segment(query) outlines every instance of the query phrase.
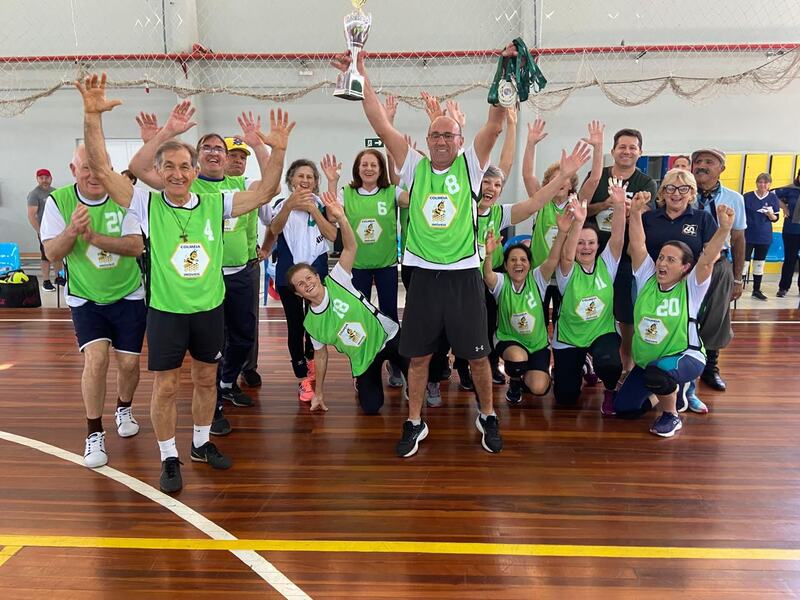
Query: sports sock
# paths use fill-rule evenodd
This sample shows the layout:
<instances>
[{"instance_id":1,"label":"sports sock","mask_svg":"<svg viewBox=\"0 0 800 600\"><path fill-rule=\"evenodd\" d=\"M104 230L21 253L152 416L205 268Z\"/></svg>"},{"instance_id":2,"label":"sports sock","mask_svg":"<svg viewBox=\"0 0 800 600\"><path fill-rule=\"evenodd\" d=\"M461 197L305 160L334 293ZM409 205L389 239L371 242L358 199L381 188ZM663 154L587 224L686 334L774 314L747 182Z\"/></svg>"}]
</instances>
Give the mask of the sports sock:
<instances>
[{"instance_id":1,"label":"sports sock","mask_svg":"<svg viewBox=\"0 0 800 600\"><path fill-rule=\"evenodd\" d=\"M168 458L173 457L177 458L178 454L175 437L174 437L164 441L159 441L158 444L160 452L162 462Z\"/></svg>"},{"instance_id":2,"label":"sports sock","mask_svg":"<svg viewBox=\"0 0 800 600\"><path fill-rule=\"evenodd\" d=\"M103 431L102 420L102 416L94 419L87 418L87 423L88 435L95 433L99 433Z\"/></svg>"},{"instance_id":3,"label":"sports sock","mask_svg":"<svg viewBox=\"0 0 800 600\"><path fill-rule=\"evenodd\" d=\"M210 440L210 430L211 426L202 426L194 425L193 430L193 445L195 448L199 448Z\"/></svg>"}]
</instances>

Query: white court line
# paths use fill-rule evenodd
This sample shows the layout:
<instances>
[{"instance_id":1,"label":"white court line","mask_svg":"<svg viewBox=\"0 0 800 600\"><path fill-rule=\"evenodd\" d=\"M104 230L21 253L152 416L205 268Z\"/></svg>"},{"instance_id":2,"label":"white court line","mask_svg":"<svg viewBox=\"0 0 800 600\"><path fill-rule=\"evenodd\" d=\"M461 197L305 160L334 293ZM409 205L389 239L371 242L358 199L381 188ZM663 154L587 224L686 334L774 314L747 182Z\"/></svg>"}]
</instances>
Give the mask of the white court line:
<instances>
[{"instance_id":1,"label":"white court line","mask_svg":"<svg viewBox=\"0 0 800 600\"><path fill-rule=\"evenodd\" d=\"M107 466L91 470L124 485L133 491L164 507L211 538L217 540L238 540L235 536L201 514L170 496L127 474ZM243 550L231 550L231 552L285 598L293 600L311 600L309 596L300 589L271 563L255 551ZM60 448L41 441L0 430L0 439L25 446L75 464L86 470L83 457Z\"/></svg>"}]
</instances>

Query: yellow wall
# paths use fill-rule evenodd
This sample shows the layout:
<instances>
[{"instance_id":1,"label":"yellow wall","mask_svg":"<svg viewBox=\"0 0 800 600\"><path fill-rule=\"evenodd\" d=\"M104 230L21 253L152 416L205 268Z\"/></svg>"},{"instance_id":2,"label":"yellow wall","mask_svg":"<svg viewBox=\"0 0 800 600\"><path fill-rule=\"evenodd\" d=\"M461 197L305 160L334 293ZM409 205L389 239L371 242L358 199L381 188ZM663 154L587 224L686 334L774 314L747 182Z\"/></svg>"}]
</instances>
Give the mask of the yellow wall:
<instances>
[{"instance_id":1,"label":"yellow wall","mask_svg":"<svg viewBox=\"0 0 800 600\"><path fill-rule=\"evenodd\" d=\"M728 154L726 157L726 167L720 177L720 181L723 186L736 191L742 191L742 178L743 154Z\"/></svg>"},{"instance_id":2,"label":"yellow wall","mask_svg":"<svg viewBox=\"0 0 800 600\"><path fill-rule=\"evenodd\" d=\"M747 154L745 158L744 172L742 193L753 191L756 189L756 179L760 173L768 172L769 158L769 154Z\"/></svg>"}]
</instances>

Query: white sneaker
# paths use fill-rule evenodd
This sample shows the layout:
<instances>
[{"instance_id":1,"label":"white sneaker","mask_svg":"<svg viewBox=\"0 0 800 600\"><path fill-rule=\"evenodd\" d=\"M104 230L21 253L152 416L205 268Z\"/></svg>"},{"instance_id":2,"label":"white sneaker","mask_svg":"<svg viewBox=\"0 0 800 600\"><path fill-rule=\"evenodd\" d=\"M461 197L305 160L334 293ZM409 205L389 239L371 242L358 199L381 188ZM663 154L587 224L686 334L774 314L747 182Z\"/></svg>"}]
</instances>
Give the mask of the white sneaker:
<instances>
[{"instance_id":1,"label":"white sneaker","mask_svg":"<svg viewBox=\"0 0 800 600\"><path fill-rule=\"evenodd\" d=\"M106 465L108 461L108 457L105 448L104 440L105 438L105 432L96 432L89 435L86 439L84 457L85 465L90 468L97 468Z\"/></svg>"},{"instance_id":2,"label":"white sneaker","mask_svg":"<svg viewBox=\"0 0 800 600\"><path fill-rule=\"evenodd\" d=\"M121 437L131 437L135 435L139 432L139 427L138 423L133 416L131 407L120 407L116 409L115 417L118 433Z\"/></svg>"}]
</instances>

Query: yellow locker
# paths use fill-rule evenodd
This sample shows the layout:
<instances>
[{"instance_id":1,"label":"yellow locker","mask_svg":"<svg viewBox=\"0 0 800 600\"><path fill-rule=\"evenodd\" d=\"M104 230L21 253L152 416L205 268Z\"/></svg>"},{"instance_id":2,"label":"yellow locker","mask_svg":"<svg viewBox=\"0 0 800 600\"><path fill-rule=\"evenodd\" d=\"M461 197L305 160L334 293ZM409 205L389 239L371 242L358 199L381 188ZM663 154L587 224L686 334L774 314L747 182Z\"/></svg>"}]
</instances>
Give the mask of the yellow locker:
<instances>
[{"instance_id":1,"label":"yellow locker","mask_svg":"<svg viewBox=\"0 0 800 600\"><path fill-rule=\"evenodd\" d=\"M742 193L753 191L756 189L756 179L760 173L768 172L769 158L769 154L747 154L745 158L744 170L743 187Z\"/></svg>"},{"instance_id":2,"label":"yellow locker","mask_svg":"<svg viewBox=\"0 0 800 600\"><path fill-rule=\"evenodd\" d=\"M741 193L742 189L742 178L743 154L727 154L726 159L726 168L722 173L720 179L721 184L728 188Z\"/></svg>"}]
</instances>

